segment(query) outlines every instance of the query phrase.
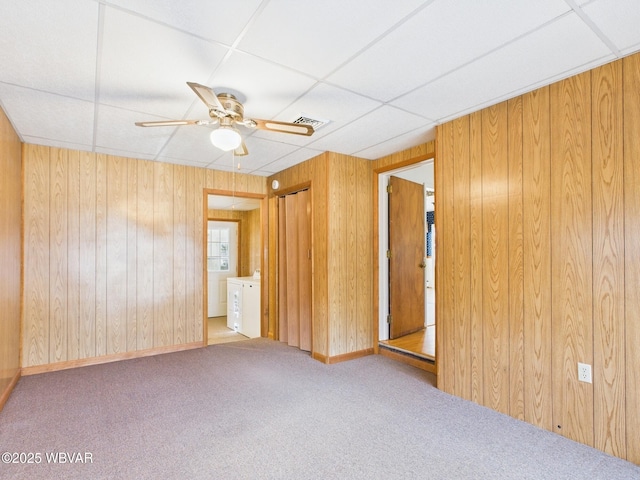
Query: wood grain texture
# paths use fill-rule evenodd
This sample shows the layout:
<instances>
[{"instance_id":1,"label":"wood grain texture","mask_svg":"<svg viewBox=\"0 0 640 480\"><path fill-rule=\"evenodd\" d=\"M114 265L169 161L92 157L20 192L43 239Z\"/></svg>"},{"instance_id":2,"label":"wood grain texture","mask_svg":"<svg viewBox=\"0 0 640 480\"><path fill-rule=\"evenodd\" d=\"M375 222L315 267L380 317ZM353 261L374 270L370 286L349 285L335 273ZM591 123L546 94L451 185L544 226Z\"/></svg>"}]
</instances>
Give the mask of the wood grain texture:
<instances>
[{"instance_id":1,"label":"wood grain texture","mask_svg":"<svg viewBox=\"0 0 640 480\"><path fill-rule=\"evenodd\" d=\"M551 354L552 344L551 321L551 244L550 221L551 212L550 191L551 174L550 169L550 104L549 87L545 87L523 96L523 156L526 160L523 164L523 189L524 289L524 375L525 421L548 430L553 430L552 405L552 371Z\"/></svg>"},{"instance_id":2,"label":"wood grain texture","mask_svg":"<svg viewBox=\"0 0 640 480\"><path fill-rule=\"evenodd\" d=\"M286 266L287 272L286 278L287 326L287 339L288 345L292 346L299 347L300 343L300 321L299 288L299 263L295 260L299 258L299 244L298 237L299 233L298 224L298 210L301 206L299 204L297 194L293 194L285 196L285 217L286 229L285 252L287 260Z\"/></svg>"},{"instance_id":3,"label":"wood grain texture","mask_svg":"<svg viewBox=\"0 0 640 480\"><path fill-rule=\"evenodd\" d=\"M508 201L509 231L508 249L509 255L509 284L507 293L508 297L509 341L510 356L509 365L510 388L509 397L509 415L522 421L524 417L524 327L523 232L523 123L522 98L518 97L507 102L508 114L508 179L509 197Z\"/></svg>"},{"instance_id":4,"label":"wood grain texture","mask_svg":"<svg viewBox=\"0 0 640 480\"><path fill-rule=\"evenodd\" d=\"M592 164L593 206L593 331L594 413L594 446L612 455L625 458L626 454L624 344L625 340L624 301L625 268L624 257L624 196L622 62L618 61L593 70L591 80L592 94Z\"/></svg>"},{"instance_id":5,"label":"wood grain texture","mask_svg":"<svg viewBox=\"0 0 640 480\"><path fill-rule=\"evenodd\" d=\"M80 327L81 320L80 311L81 298L80 291L81 280L80 275L80 156L78 151L68 151L67 217L67 273L68 277L67 284L67 360L75 360L79 358Z\"/></svg>"},{"instance_id":6,"label":"wood grain texture","mask_svg":"<svg viewBox=\"0 0 640 480\"><path fill-rule=\"evenodd\" d=\"M640 308L640 251L637 240L640 235L640 180L638 134L640 125L640 53L506 101L508 121L502 125L494 106L470 115L470 215L471 309L470 314L472 399L501 411L505 397L511 415L604 451L640 464L640 377L638 373L640 334L636 313ZM439 387L452 392L458 366L449 359L459 351L461 341L452 344L446 317L454 307L453 296L446 296L448 259L456 253L455 243L447 239L446 219L463 210L447 198L445 186L457 182L457 175L443 166L467 140L465 133L453 134L453 121L437 127L438 156L436 160L438 259L436 264L438 321L445 321L439 326L438 351ZM508 170L496 165L498 138L507 135ZM577 362L593 364L593 385L577 381ZM502 273L500 256L507 257L507 286L499 272L494 283L492 269ZM507 321L494 325L497 310L502 311L505 300L508 304ZM508 200L504 205L491 199L508 184ZM505 235L493 232L507 224L508 245L496 247ZM473 395L477 384L484 393L484 400ZM473 256L482 255L482 268L477 267ZM482 225L475 220L475 211L482 211ZM480 289L473 281L480 275L484 278ZM481 335L476 338L474 324L480 325ZM474 299L485 299L480 309ZM478 345L483 352L476 358ZM506 344L508 356L502 356Z\"/></svg>"},{"instance_id":7,"label":"wood grain texture","mask_svg":"<svg viewBox=\"0 0 640 480\"><path fill-rule=\"evenodd\" d=\"M106 354L115 354L127 351L127 295L128 291L127 276L127 229L128 193L128 165L126 159L119 157L113 157L108 160L106 175L107 179L106 256L106 296L108 300L106 310Z\"/></svg>"},{"instance_id":8,"label":"wood grain texture","mask_svg":"<svg viewBox=\"0 0 640 480\"><path fill-rule=\"evenodd\" d=\"M139 161L137 165L137 180L138 184L137 195L137 252L138 262L136 266L137 288L136 302L137 334L136 348L140 350L152 348L154 335L154 304L153 287L154 273L153 269L154 249L154 174L153 170L154 166L153 161Z\"/></svg>"},{"instance_id":9,"label":"wood grain texture","mask_svg":"<svg viewBox=\"0 0 640 480\"><path fill-rule=\"evenodd\" d=\"M95 157L96 167L95 227L96 233L95 241L96 249L96 268L95 283L96 287L95 302L95 356L105 355L107 350L107 274L108 263L107 250L107 171L107 155L99 154Z\"/></svg>"},{"instance_id":10,"label":"wood grain texture","mask_svg":"<svg viewBox=\"0 0 640 480\"><path fill-rule=\"evenodd\" d=\"M22 366L36 365L49 362L50 347L49 342L49 276L49 204L50 174L49 149L39 146L24 145L24 169L23 246L24 265L23 270L24 280L22 361Z\"/></svg>"},{"instance_id":11,"label":"wood grain texture","mask_svg":"<svg viewBox=\"0 0 640 480\"><path fill-rule=\"evenodd\" d=\"M355 200L357 220L357 227L355 231L355 265L356 271L355 300L357 316L357 326L356 336L357 342L354 348L358 351L373 347L377 342L377 338L373 338L373 326L377 317L373 315L373 297L371 280L373 269L373 257L374 253L372 239L373 219L370 213L373 201L373 177L370 162L366 160L361 160L356 163L355 179L358 183L359 192Z\"/></svg>"},{"instance_id":12,"label":"wood grain texture","mask_svg":"<svg viewBox=\"0 0 640 480\"><path fill-rule=\"evenodd\" d=\"M153 167L154 175L153 233L153 293L154 317L153 347L161 347L173 344L173 260L172 256L173 248L173 165L155 163Z\"/></svg>"},{"instance_id":13,"label":"wood grain texture","mask_svg":"<svg viewBox=\"0 0 640 480\"><path fill-rule=\"evenodd\" d=\"M163 349L203 341L203 318L204 224L206 217L204 189L207 177L207 170L63 149L25 145L23 149L24 164L25 256L24 300L24 367L47 370L47 365L81 364L97 357L114 356L153 349L155 340ZM259 191L243 193L262 196L265 189L264 177L244 176L243 183ZM223 179L232 178L223 172L219 177ZM254 222L260 228L259 215Z\"/></svg>"},{"instance_id":14,"label":"wood grain texture","mask_svg":"<svg viewBox=\"0 0 640 480\"><path fill-rule=\"evenodd\" d=\"M577 381L577 362L593 364L592 237L591 155L591 99L590 72L551 85L551 140L552 164L551 201L554 209L551 226L552 240L552 283L554 291L552 302L552 329L554 341L553 356L553 388L554 424L558 433L585 444L593 445L593 385Z\"/></svg>"},{"instance_id":15,"label":"wood grain texture","mask_svg":"<svg viewBox=\"0 0 640 480\"><path fill-rule=\"evenodd\" d=\"M186 343L186 305L187 301L186 290L186 280L188 267L186 257L187 231L186 176L186 167L179 165L174 165L173 197L173 311L173 343L178 344Z\"/></svg>"},{"instance_id":16,"label":"wood grain texture","mask_svg":"<svg viewBox=\"0 0 640 480\"><path fill-rule=\"evenodd\" d=\"M138 223L138 177L137 160L128 158L126 161L127 165L127 208L126 213L127 231L126 246L127 258L126 271L127 281L126 304L126 334L127 342L126 351L133 351L137 350L137 340L138 336L137 329L137 268L138 258L137 245Z\"/></svg>"},{"instance_id":17,"label":"wood grain texture","mask_svg":"<svg viewBox=\"0 0 640 480\"><path fill-rule=\"evenodd\" d=\"M296 211L297 216L298 242L298 258L297 258L299 314L299 346L301 350L311 351L312 345L312 312L311 307L312 303L311 260L311 228L310 205L310 194L309 190L305 190L295 195L298 204Z\"/></svg>"},{"instance_id":18,"label":"wood grain texture","mask_svg":"<svg viewBox=\"0 0 640 480\"><path fill-rule=\"evenodd\" d=\"M483 404L505 414L509 413L509 379L508 368L510 347L509 342L509 292L509 261L508 238L509 234L508 209L508 146L507 123L507 104L504 102L482 111L482 121L483 139L482 143L483 193L482 218L483 242L483 369L484 385Z\"/></svg>"},{"instance_id":19,"label":"wood grain texture","mask_svg":"<svg viewBox=\"0 0 640 480\"><path fill-rule=\"evenodd\" d=\"M286 242L287 235L286 220L286 197L277 197L278 207L278 244L278 257L277 294L277 301L276 306L278 314L278 339L282 342L288 343L287 300L287 265Z\"/></svg>"},{"instance_id":20,"label":"wood grain texture","mask_svg":"<svg viewBox=\"0 0 640 480\"><path fill-rule=\"evenodd\" d=\"M640 307L640 246L638 242L640 234L640 170L637 163L640 156L640 144L637 139L640 131L640 54L623 59L624 119L624 132L623 136L624 158L624 254L625 276L624 295L625 317L625 393L626 415L625 422L627 459L640 465L640 391L640 330L640 323L637 318Z\"/></svg>"},{"instance_id":21,"label":"wood grain texture","mask_svg":"<svg viewBox=\"0 0 640 480\"><path fill-rule=\"evenodd\" d=\"M454 135L456 139L453 154L453 169L456 180L453 185L453 218L454 280L455 284L454 295L454 321L452 325L455 330L455 385L454 394L468 400L472 399L471 388L471 329L468 321L471 311L471 280L470 203L470 116L465 116L453 121Z\"/></svg>"},{"instance_id":22,"label":"wood grain texture","mask_svg":"<svg viewBox=\"0 0 640 480\"><path fill-rule=\"evenodd\" d=\"M80 236L79 254L80 260L80 294L81 302L79 307L80 315L79 347L78 358L96 357L96 290L97 286L96 277L96 190L97 186L96 177L96 165L95 156L87 152L80 152Z\"/></svg>"},{"instance_id":23,"label":"wood grain texture","mask_svg":"<svg viewBox=\"0 0 640 480\"><path fill-rule=\"evenodd\" d=\"M4 112L0 108L0 172L0 203L3 207L0 211L0 232L3 232L0 242L0 263L4 272L0 277L0 408L1 410L20 374L20 337L21 269L22 194L23 190L22 181L21 142Z\"/></svg>"},{"instance_id":24,"label":"wood grain texture","mask_svg":"<svg viewBox=\"0 0 640 480\"><path fill-rule=\"evenodd\" d=\"M438 388L452 394L455 392L456 379L455 374L455 354L456 350L455 339L456 326L455 321L455 277L454 238L453 200L454 184L454 164L452 156L455 148L453 122L438 127L438 152L435 169L438 173L435 179L435 191L438 192L435 204L437 211L435 215L436 239L436 270L437 274L436 287L436 323L438 331L437 337Z\"/></svg>"},{"instance_id":25,"label":"wood grain texture","mask_svg":"<svg viewBox=\"0 0 640 480\"><path fill-rule=\"evenodd\" d=\"M68 165L67 150L51 149L49 157L50 162L49 213L49 271L50 275L49 288L50 310L49 317L49 360L55 362L67 360L67 320L68 254L67 250L68 222L67 196L68 192Z\"/></svg>"},{"instance_id":26,"label":"wood grain texture","mask_svg":"<svg viewBox=\"0 0 640 480\"><path fill-rule=\"evenodd\" d=\"M469 317L470 339L470 376L471 400L482 405L484 388L483 375L483 325L482 321L483 305L483 269L483 265L482 195L482 112L477 112L470 115L469 137L469 198L470 204L469 209L470 273L470 308Z\"/></svg>"}]
</instances>

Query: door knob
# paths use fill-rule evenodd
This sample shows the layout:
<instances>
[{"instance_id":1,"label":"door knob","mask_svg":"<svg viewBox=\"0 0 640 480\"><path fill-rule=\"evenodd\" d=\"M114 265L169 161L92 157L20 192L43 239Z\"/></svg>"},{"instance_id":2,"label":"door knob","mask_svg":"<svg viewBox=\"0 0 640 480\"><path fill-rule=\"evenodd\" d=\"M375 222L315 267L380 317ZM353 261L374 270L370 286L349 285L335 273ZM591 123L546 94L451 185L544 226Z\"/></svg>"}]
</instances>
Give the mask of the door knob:
<instances>
[{"instance_id":1,"label":"door knob","mask_svg":"<svg viewBox=\"0 0 640 480\"><path fill-rule=\"evenodd\" d=\"M419 265L420 268L422 269L426 268L426 262L423 260Z\"/></svg>"}]
</instances>

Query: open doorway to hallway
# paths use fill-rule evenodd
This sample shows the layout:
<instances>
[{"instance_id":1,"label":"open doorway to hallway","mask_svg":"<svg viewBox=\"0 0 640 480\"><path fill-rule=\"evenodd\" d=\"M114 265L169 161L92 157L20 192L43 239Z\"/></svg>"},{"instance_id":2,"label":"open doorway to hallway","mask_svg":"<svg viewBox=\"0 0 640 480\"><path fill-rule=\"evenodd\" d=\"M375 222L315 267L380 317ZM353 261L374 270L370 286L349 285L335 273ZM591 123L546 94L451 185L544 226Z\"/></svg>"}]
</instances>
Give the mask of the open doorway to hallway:
<instances>
[{"instance_id":1,"label":"open doorway to hallway","mask_svg":"<svg viewBox=\"0 0 640 480\"><path fill-rule=\"evenodd\" d=\"M379 173L378 178L378 230L379 300L378 341L381 348L406 354L435 363L436 326L435 317L435 277L434 273L436 249L434 218L434 189L433 158L401 169ZM416 260L410 260L408 268L412 269L423 268L406 276L402 274L394 276L393 257L399 257L398 252L393 252L389 245L393 242L393 233L394 223L403 225L404 219L393 219L399 210L403 215L410 205L389 208L390 196L395 193L388 193L388 186L395 177L411 182L423 195L417 200L421 224L413 228L415 235L422 239L420 251ZM394 318L399 312L404 316L409 315L416 317L409 320L412 325L406 335L402 329L393 328L394 323L407 321L407 318ZM406 294L407 289L400 289L400 296L393 284L399 282L411 282L408 288L416 294ZM397 302L410 303L414 302L419 304L398 310ZM400 231L401 236L407 232ZM419 292L415 288L424 289ZM392 307L396 301L396 309Z\"/></svg>"}]
</instances>

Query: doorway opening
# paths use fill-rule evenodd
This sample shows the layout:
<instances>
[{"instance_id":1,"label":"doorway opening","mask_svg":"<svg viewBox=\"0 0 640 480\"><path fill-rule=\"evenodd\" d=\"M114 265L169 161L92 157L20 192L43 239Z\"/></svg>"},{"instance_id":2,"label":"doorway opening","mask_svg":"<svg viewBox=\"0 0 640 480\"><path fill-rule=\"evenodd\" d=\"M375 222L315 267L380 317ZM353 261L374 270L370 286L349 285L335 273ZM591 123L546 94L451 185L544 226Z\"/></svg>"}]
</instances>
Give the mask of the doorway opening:
<instances>
[{"instance_id":1,"label":"doorway opening","mask_svg":"<svg viewBox=\"0 0 640 480\"><path fill-rule=\"evenodd\" d=\"M235 193L231 195L207 192L206 198L207 207L205 241L206 268L204 278L204 306L207 317L204 323L204 337L209 345L239 341L261 335L262 311L260 274L262 261L262 197L257 195L242 196ZM244 309L242 304L243 288L247 284L246 303L251 305Z\"/></svg>"},{"instance_id":2,"label":"doorway opening","mask_svg":"<svg viewBox=\"0 0 640 480\"><path fill-rule=\"evenodd\" d=\"M434 220L434 185L433 158L412 165L378 174L378 301L378 345L381 350L395 352L435 365L436 352L435 289L434 275L436 248ZM407 235L407 220L402 218L410 208L418 211L420 224L412 227L414 242L420 242L420 251L413 254L408 260L403 258L408 249L405 242ZM409 182L406 187L417 188L421 198L398 196L394 200L413 203L410 205L393 205L393 188L389 194L387 189L393 178L398 178L397 182ZM394 242L394 229L400 229L399 237L404 241L400 246L389 245ZM399 267L394 262L406 262ZM397 324L412 324L406 328ZM398 283L405 284L398 289Z\"/></svg>"}]
</instances>

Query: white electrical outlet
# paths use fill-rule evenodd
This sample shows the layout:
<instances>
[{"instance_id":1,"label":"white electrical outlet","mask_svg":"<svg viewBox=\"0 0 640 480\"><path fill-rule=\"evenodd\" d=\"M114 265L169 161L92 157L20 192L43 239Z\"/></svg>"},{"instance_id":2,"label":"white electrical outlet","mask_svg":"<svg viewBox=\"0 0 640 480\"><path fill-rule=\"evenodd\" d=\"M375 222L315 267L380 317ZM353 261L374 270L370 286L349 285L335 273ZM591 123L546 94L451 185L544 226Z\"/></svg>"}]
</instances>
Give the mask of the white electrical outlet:
<instances>
[{"instance_id":1,"label":"white electrical outlet","mask_svg":"<svg viewBox=\"0 0 640 480\"><path fill-rule=\"evenodd\" d=\"M587 364L584 364L579 362L578 365L578 380L582 382L591 383L592 383L592 376L591 365Z\"/></svg>"}]
</instances>

